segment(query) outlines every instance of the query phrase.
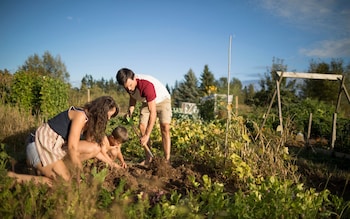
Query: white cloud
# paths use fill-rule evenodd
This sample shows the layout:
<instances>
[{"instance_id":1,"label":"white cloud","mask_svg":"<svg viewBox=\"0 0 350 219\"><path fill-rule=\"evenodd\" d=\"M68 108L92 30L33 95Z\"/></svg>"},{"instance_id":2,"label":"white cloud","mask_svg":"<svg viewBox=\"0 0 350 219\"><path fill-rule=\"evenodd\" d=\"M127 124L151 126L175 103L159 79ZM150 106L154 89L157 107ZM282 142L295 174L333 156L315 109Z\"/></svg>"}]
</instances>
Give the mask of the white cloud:
<instances>
[{"instance_id":1,"label":"white cloud","mask_svg":"<svg viewBox=\"0 0 350 219\"><path fill-rule=\"evenodd\" d=\"M71 16L67 16L66 19L69 20L73 20L73 17Z\"/></svg>"},{"instance_id":2,"label":"white cloud","mask_svg":"<svg viewBox=\"0 0 350 219\"><path fill-rule=\"evenodd\" d=\"M346 39L332 40L327 40L321 41L317 43L311 48L303 48L299 50L300 53L307 56L311 57L328 58L346 57L350 57L350 38L344 38Z\"/></svg>"},{"instance_id":3,"label":"white cloud","mask_svg":"<svg viewBox=\"0 0 350 219\"><path fill-rule=\"evenodd\" d=\"M350 5L348 0L279 0L257 0L257 1L261 7L270 13L288 22L301 28L312 30L316 30L320 32L325 32L330 31L335 32L339 34L350 34Z\"/></svg>"},{"instance_id":4,"label":"white cloud","mask_svg":"<svg viewBox=\"0 0 350 219\"><path fill-rule=\"evenodd\" d=\"M262 6L266 9L270 11L274 14L284 18L296 20L305 19L309 19L313 17L326 16L330 13L329 7L332 1L330 0L292 0L294 1L286 0L262 0Z\"/></svg>"}]
</instances>

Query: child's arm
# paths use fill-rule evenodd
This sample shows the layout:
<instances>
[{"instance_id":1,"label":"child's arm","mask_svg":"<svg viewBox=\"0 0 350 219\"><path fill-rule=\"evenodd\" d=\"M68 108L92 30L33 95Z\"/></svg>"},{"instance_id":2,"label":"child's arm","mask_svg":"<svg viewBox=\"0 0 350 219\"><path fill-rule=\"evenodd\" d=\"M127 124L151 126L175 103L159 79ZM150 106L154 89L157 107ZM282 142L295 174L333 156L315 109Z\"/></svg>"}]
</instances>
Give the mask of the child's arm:
<instances>
[{"instance_id":1,"label":"child's arm","mask_svg":"<svg viewBox=\"0 0 350 219\"><path fill-rule=\"evenodd\" d=\"M124 160L121 150L121 145L120 145L116 147L117 152L116 157L120 162L121 163L121 167L126 168L127 168L127 165Z\"/></svg>"},{"instance_id":2,"label":"child's arm","mask_svg":"<svg viewBox=\"0 0 350 219\"><path fill-rule=\"evenodd\" d=\"M96 158L110 165L111 167L120 168L120 165L119 165L111 159L107 152L111 148L108 141L107 137L106 136L101 147L101 151L96 155Z\"/></svg>"}]
</instances>

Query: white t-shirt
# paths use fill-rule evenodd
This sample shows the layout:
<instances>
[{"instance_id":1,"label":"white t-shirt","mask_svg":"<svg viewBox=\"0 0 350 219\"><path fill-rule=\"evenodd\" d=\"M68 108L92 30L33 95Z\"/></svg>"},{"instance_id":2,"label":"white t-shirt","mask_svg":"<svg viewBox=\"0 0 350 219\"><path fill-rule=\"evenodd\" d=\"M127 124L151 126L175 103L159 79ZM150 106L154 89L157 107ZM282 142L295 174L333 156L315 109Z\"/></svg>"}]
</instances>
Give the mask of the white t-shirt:
<instances>
[{"instance_id":1,"label":"white t-shirt","mask_svg":"<svg viewBox=\"0 0 350 219\"><path fill-rule=\"evenodd\" d=\"M166 99L171 99L171 97L167 89L166 88L160 81L153 77L148 75L144 75L140 74L142 75L135 75L137 82L137 87L136 85L135 93L131 96L138 101L145 102L151 102L149 101L155 100L156 104L161 102L165 100Z\"/></svg>"}]
</instances>

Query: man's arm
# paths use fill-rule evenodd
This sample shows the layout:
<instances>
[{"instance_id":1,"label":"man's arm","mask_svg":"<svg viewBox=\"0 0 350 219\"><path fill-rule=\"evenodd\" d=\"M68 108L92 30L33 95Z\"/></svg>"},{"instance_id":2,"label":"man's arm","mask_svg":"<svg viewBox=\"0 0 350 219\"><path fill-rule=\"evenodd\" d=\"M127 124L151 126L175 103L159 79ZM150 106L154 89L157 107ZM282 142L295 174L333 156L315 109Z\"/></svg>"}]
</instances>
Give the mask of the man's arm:
<instances>
[{"instance_id":1,"label":"man's arm","mask_svg":"<svg viewBox=\"0 0 350 219\"><path fill-rule=\"evenodd\" d=\"M136 102L136 100L130 96L129 101L129 107L128 111L127 116L131 117L135 108Z\"/></svg>"}]
</instances>

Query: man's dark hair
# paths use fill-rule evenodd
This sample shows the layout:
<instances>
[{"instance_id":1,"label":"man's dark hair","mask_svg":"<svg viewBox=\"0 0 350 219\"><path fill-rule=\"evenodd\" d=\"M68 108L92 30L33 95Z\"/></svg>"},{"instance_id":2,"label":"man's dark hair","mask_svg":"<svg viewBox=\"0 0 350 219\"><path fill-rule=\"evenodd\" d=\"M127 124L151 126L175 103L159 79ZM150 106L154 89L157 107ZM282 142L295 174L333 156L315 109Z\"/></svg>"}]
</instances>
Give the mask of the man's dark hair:
<instances>
[{"instance_id":1,"label":"man's dark hair","mask_svg":"<svg viewBox=\"0 0 350 219\"><path fill-rule=\"evenodd\" d=\"M125 82L129 79L132 79L133 80L135 75L133 71L127 68L123 68L119 70L116 75L116 78L118 82L118 84L124 86Z\"/></svg>"}]
</instances>

